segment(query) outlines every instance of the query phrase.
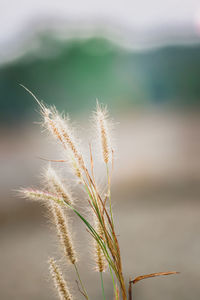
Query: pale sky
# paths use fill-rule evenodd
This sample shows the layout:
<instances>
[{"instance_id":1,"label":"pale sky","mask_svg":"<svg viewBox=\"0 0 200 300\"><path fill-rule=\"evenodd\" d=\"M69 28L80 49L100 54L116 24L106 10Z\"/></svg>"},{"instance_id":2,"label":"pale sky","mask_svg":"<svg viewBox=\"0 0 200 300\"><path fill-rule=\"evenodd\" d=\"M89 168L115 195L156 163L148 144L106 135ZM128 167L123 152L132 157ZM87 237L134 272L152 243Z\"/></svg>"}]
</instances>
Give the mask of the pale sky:
<instances>
[{"instance_id":1,"label":"pale sky","mask_svg":"<svg viewBox=\"0 0 200 300\"><path fill-rule=\"evenodd\" d=\"M162 25L175 25L179 26L184 23L195 27L199 27L200 33L200 0L113 0L103 0L99 1L91 0L7 0L0 0L0 46L5 47L6 44L12 45L12 40L16 41L31 23L35 22L39 19L41 24L42 19L53 18L74 24L77 27L83 28L82 25L86 23L91 26L96 23L114 24L130 32L137 30L141 31L157 28Z\"/></svg>"}]
</instances>

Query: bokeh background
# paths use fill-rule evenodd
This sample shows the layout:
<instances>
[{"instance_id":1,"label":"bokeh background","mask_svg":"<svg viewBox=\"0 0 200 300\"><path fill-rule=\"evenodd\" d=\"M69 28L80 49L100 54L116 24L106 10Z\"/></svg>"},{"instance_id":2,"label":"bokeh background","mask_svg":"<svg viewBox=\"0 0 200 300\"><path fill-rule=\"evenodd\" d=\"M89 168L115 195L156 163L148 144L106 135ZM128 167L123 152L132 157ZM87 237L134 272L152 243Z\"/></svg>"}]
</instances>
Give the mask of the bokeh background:
<instances>
[{"instance_id":1,"label":"bokeh background","mask_svg":"<svg viewBox=\"0 0 200 300\"><path fill-rule=\"evenodd\" d=\"M74 279L73 270L66 264L61 252L57 247L57 239L44 207L37 203L32 203L16 196L19 187L42 185L40 174L47 163L37 157L60 159L58 149L34 121L40 122L37 105L33 99L19 84L23 84L48 104L55 104L59 111L67 112L76 123L88 155L88 142L93 142L90 116L96 105L96 98L107 106L116 123L115 129L116 161L112 187L114 211L124 264L124 273L127 280L138 275L161 271L176 270L182 272L179 276L151 279L138 283L134 288L134 299L195 300L200 298L200 96L200 0L175 0L161 1L155 0L113 1L78 1L0 0L0 213L0 300L57 299L48 271L47 258L54 255L65 269L65 274L76 297L80 299ZM94 269L91 246L85 228L77 219L70 215L70 221L75 233L74 239L79 254L81 271L92 299L101 299L100 283ZM110 276L105 274L106 299L113 299ZM97 162L98 181L103 186L103 165ZM86 201L77 190L78 201L84 211ZM77 189L71 175L66 171L65 180ZM55 163L55 167L65 172L66 165Z\"/></svg>"}]
</instances>

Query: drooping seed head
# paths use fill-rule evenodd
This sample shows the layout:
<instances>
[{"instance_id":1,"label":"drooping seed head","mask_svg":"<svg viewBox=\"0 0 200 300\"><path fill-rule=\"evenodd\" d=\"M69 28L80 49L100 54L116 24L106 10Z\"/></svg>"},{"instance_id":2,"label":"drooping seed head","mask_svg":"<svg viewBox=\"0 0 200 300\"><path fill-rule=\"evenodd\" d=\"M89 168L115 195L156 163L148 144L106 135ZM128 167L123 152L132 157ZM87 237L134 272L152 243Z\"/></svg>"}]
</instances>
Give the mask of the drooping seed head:
<instances>
[{"instance_id":1,"label":"drooping seed head","mask_svg":"<svg viewBox=\"0 0 200 300\"><path fill-rule=\"evenodd\" d=\"M50 193L46 191L43 191L35 189L30 188L28 189L22 189L20 190L20 194L24 196L22 197L32 200L36 200L45 201L48 205L48 202L52 201L56 203L63 204L64 204L62 197L59 197L58 195Z\"/></svg>"},{"instance_id":2,"label":"drooping seed head","mask_svg":"<svg viewBox=\"0 0 200 300\"><path fill-rule=\"evenodd\" d=\"M68 228L68 224L63 210L60 205L59 205L54 202L52 202L50 208L52 212L54 221L57 231L58 236L60 240L60 242L63 248L64 252L65 255L72 264L76 263L77 259L73 244L71 236Z\"/></svg>"},{"instance_id":3,"label":"drooping seed head","mask_svg":"<svg viewBox=\"0 0 200 300\"><path fill-rule=\"evenodd\" d=\"M61 271L57 265L55 260L52 258L50 258L49 261L49 267L50 273L54 281L54 284L59 296L60 300L72 300L72 297L70 293L65 280L64 279Z\"/></svg>"},{"instance_id":4,"label":"drooping seed head","mask_svg":"<svg viewBox=\"0 0 200 300\"><path fill-rule=\"evenodd\" d=\"M69 120L64 117L66 116L62 116L58 114L57 110L53 107L49 109L43 109L42 113L44 120L44 125L51 133L56 139L60 141L65 150L67 150L68 154L68 157L71 162L72 168L74 163L73 161L75 161L77 166L76 169L75 173L78 177L80 175L81 171L85 169L85 164L82 155L78 149L77 142L74 136L72 128L70 127ZM78 168L79 172L76 172Z\"/></svg>"},{"instance_id":5,"label":"drooping seed head","mask_svg":"<svg viewBox=\"0 0 200 300\"><path fill-rule=\"evenodd\" d=\"M69 120L68 120L63 116L59 115L55 107L52 106L48 108L45 104L41 101L26 87L22 85L21 85L36 101L38 104L41 110L41 114L43 118L43 127L47 128L50 133L57 139L59 140L65 149L70 151L71 152L70 159L72 155L73 156L79 169L85 170L85 164L82 155L78 150L75 139L73 135L72 130L69 125ZM75 173L79 178L81 173L80 171L77 172L77 167Z\"/></svg>"},{"instance_id":6,"label":"drooping seed head","mask_svg":"<svg viewBox=\"0 0 200 300\"><path fill-rule=\"evenodd\" d=\"M56 118L58 114L57 110L53 107L47 108L46 107L42 110L43 122L43 126L48 129L48 130L54 137L60 141L63 146L64 146L64 143L60 129L56 121Z\"/></svg>"},{"instance_id":7,"label":"drooping seed head","mask_svg":"<svg viewBox=\"0 0 200 300\"><path fill-rule=\"evenodd\" d=\"M68 121L57 114L55 119L57 123L61 133L63 141L65 145L71 152L81 168L84 168L85 166L82 155L79 151L75 137L74 137L72 129L70 128L69 121Z\"/></svg>"}]
</instances>

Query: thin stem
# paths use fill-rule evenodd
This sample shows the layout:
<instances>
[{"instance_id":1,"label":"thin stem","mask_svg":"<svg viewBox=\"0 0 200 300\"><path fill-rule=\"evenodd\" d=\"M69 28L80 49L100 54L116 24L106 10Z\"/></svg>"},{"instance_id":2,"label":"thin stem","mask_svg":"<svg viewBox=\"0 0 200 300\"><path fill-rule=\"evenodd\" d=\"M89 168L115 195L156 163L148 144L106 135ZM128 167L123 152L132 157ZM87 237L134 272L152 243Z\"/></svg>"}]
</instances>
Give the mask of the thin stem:
<instances>
[{"instance_id":1,"label":"thin stem","mask_svg":"<svg viewBox=\"0 0 200 300\"><path fill-rule=\"evenodd\" d=\"M65 205L71 208L76 214L85 224L88 228L94 239L97 241L101 248L109 264L112 268L115 273L116 276L119 281L121 288L122 292L123 300L126 300L126 293L124 281L121 268L120 250L119 248L116 236L115 235L112 223L110 219L109 220L109 215L107 215L109 223L110 223L112 230L112 234L117 247L118 253L113 252L112 245L110 245L110 239L108 235L107 237L108 232L106 231L105 230L106 240L106 245L105 243L98 234L95 230L83 216L74 208L68 203L64 201ZM107 247L107 245L113 257L113 262L108 252ZM118 261L116 262L116 256L117 254ZM101 198L100 199L102 202Z\"/></svg>"},{"instance_id":2,"label":"thin stem","mask_svg":"<svg viewBox=\"0 0 200 300\"><path fill-rule=\"evenodd\" d=\"M101 271L100 273L101 283L102 291L103 299L106 300L105 295L105 293L103 281L103 276Z\"/></svg>"},{"instance_id":3,"label":"thin stem","mask_svg":"<svg viewBox=\"0 0 200 300\"><path fill-rule=\"evenodd\" d=\"M87 292L81 279L80 276L76 263L74 263L75 270L79 281L83 291L84 291L84 294L87 300L89 300L89 298Z\"/></svg>"},{"instance_id":4,"label":"thin stem","mask_svg":"<svg viewBox=\"0 0 200 300\"><path fill-rule=\"evenodd\" d=\"M116 296L117 294L117 292L114 279L113 273L110 265L109 264L109 268L112 280L113 284L114 292Z\"/></svg>"},{"instance_id":5,"label":"thin stem","mask_svg":"<svg viewBox=\"0 0 200 300\"><path fill-rule=\"evenodd\" d=\"M129 298L127 299L132 300L132 282L130 278L129 281L129 287L128 292Z\"/></svg>"},{"instance_id":6,"label":"thin stem","mask_svg":"<svg viewBox=\"0 0 200 300\"><path fill-rule=\"evenodd\" d=\"M107 163L106 166L107 173L108 185L108 195L109 199L110 213L111 217L112 225L114 224L113 217L112 209L111 200L111 196L110 185L110 181L109 168Z\"/></svg>"},{"instance_id":7,"label":"thin stem","mask_svg":"<svg viewBox=\"0 0 200 300\"><path fill-rule=\"evenodd\" d=\"M104 242L100 237L93 227L90 224L79 212L68 203L64 201L64 202L66 206L71 208L76 214L85 224L88 228L94 239L97 241L101 248L108 262L116 274L118 276L117 271L114 264L111 259L107 250L107 248Z\"/></svg>"}]
</instances>

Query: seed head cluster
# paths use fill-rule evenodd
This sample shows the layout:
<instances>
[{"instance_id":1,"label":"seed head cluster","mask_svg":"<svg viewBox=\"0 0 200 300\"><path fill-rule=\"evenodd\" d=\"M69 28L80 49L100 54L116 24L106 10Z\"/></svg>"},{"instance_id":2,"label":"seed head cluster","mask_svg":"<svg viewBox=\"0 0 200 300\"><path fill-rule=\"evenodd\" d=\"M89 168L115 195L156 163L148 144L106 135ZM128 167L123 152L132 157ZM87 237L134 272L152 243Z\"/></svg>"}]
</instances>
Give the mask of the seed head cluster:
<instances>
[{"instance_id":1,"label":"seed head cluster","mask_svg":"<svg viewBox=\"0 0 200 300\"><path fill-rule=\"evenodd\" d=\"M25 189L21 190L24 197L34 200L39 200L46 204L52 214L56 230L65 256L70 264L74 267L78 280L78 287L80 292L85 299L89 300L88 295L80 276L78 269L77 257L70 232L67 216L67 209L71 209L82 221L93 238L94 242L93 250L95 258L96 268L100 274L102 285L103 283L102 273L107 269L107 264L112 272L113 271L118 282L123 300L127 300L126 288L122 270L122 266L119 245L115 231L111 204L109 209L106 202L109 194L109 201L111 197L110 186L109 163L112 157L112 150L106 109L101 106L97 103L97 109L95 114L96 126L97 127L103 161L106 165L107 171L106 198L103 199L96 183L94 171L92 148L90 144L90 169L85 163L82 153L77 146L78 144L69 121L62 115L60 115L54 107L48 107L42 103L29 91L36 101L40 105L43 125L62 146L67 156L73 170L87 195L87 200L85 204L89 205L90 211L95 221L94 225L90 224L90 217L82 215L80 208L74 207L73 199L70 192L53 168L49 165L43 175L45 183L45 190L29 189ZM73 300L62 274L54 259L49 260L51 274L59 296L61 300Z\"/></svg>"}]
</instances>

